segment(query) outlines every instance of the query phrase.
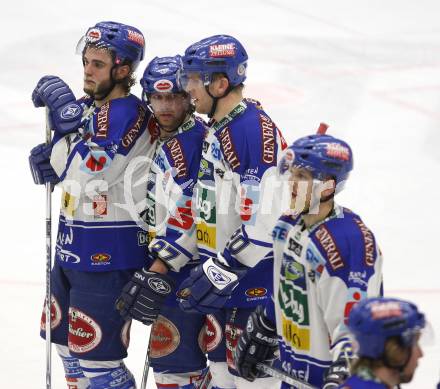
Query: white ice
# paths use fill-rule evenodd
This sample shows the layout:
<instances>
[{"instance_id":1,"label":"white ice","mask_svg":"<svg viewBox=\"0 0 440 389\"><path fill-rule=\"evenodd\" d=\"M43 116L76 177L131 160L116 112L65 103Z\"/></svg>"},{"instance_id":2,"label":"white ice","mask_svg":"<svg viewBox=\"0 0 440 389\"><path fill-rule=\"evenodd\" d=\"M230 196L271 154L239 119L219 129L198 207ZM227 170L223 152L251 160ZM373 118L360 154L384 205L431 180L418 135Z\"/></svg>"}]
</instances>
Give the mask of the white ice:
<instances>
[{"instance_id":1,"label":"white ice","mask_svg":"<svg viewBox=\"0 0 440 389\"><path fill-rule=\"evenodd\" d=\"M81 94L82 78L81 59L74 55L75 44L88 27L101 20L117 20L138 26L146 35L147 49L146 60L140 65L141 71L152 57L181 53L190 43L212 34L225 33L237 36L247 48L250 59L246 94L260 100L289 141L314 131L322 120L330 125L330 133L345 139L352 145L355 155L355 169L345 192L341 194L339 202L355 210L375 233L385 256L385 293L415 301L440 335L439 237L440 125L440 5L438 0L393 0L229 1L216 2L202 1L117 0L97 1L42 1L16 0L2 3L0 14L0 181L1 250L0 297L0 388L44 388L45 346L37 334L44 292L45 263L44 226L44 189L33 185L27 164L29 149L44 140L44 112L33 108L29 97L37 79L46 74L57 74L68 82L77 94ZM433 388L439 379L440 348L438 343L427 349L413 382L405 388ZM128 364L140 381L146 346L148 329L134 324ZM65 388L60 361L53 357L53 388ZM55 209L59 203L59 192L54 192ZM151 376L147 387L154 387Z\"/></svg>"}]
</instances>

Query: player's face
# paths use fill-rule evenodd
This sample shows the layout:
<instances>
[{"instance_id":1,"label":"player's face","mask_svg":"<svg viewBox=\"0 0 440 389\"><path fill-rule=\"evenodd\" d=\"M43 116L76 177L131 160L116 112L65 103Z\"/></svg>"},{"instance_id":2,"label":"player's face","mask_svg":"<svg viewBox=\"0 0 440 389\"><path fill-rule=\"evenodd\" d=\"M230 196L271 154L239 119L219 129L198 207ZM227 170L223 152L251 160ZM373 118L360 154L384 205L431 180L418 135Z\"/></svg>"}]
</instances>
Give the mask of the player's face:
<instances>
[{"instance_id":1,"label":"player's face","mask_svg":"<svg viewBox=\"0 0 440 389\"><path fill-rule=\"evenodd\" d=\"M197 112L201 114L208 114L210 111L212 106L213 100L209 95L206 90L201 77L200 73L194 72L189 72L185 77L185 81L183 86L185 91L190 94L192 102L194 105Z\"/></svg>"},{"instance_id":2,"label":"player's face","mask_svg":"<svg viewBox=\"0 0 440 389\"><path fill-rule=\"evenodd\" d=\"M291 209L297 212L302 212L309 209L311 201L311 197L313 184L313 177L311 173L307 170L303 168L298 168L292 167L290 170L290 176L289 181L291 185L291 191L292 195L291 202Z\"/></svg>"},{"instance_id":3,"label":"player's face","mask_svg":"<svg viewBox=\"0 0 440 389\"><path fill-rule=\"evenodd\" d=\"M162 128L167 131L175 131L182 123L188 113L189 105L189 96L186 96L180 93L154 93L148 98L156 118Z\"/></svg>"},{"instance_id":4,"label":"player's face","mask_svg":"<svg viewBox=\"0 0 440 389\"><path fill-rule=\"evenodd\" d=\"M113 65L113 61L109 52L105 50L92 47L88 47L83 55L84 71L84 85L83 89L86 94L98 100L112 87L112 82L110 76Z\"/></svg>"},{"instance_id":5,"label":"player's face","mask_svg":"<svg viewBox=\"0 0 440 389\"><path fill-rule=\"evenodd\" d=\"M416 369L418 365L418 359L422 357L423 353L418 341L412 347L411 357L402 373L402 383L407 383L411 381L414 375Z\"/></svg>"}]
</instances>

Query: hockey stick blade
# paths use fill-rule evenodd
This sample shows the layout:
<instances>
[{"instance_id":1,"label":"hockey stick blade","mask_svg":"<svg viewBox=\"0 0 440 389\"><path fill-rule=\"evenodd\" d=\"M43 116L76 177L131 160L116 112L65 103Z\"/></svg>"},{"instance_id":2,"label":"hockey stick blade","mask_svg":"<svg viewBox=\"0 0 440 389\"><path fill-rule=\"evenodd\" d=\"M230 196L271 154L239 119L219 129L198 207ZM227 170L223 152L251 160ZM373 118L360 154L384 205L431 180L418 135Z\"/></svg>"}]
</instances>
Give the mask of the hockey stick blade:
<instances>
[{"instance_id":1,"label":"hockey stick blade","mask_svg":"<svg viewBox=\"0 0 440 389\"><path fill-rule=\"evenodd\" d=\"M277 378L286 383L292 386L297 389L318 389L317 387L313 386L308 383L288 375L286 373L267 365L263 363L257 363L256 368L260 371L275 378Z\"/></svg>"}]
</instances>

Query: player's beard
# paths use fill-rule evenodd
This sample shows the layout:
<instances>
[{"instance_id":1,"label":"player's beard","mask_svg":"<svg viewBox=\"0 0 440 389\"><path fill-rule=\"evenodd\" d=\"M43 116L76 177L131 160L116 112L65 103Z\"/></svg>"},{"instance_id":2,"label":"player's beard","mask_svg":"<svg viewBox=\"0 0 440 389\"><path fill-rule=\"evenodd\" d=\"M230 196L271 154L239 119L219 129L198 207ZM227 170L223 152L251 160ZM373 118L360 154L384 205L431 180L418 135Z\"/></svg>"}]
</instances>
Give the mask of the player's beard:
<instances>
[{"instance_id":1,"label":"player's beard","mask_svg":"<svg viewBox=\"0 0 440 389\"><path fill-rule=\"evenodd\" d=\"M112 90L114 88L115 84L111 79L104 81L99 84L95 84L95 87L93 88L84 87L83 89L85 93L95 100L101 100L105 98Z\"/></svg>"}]
</instances>

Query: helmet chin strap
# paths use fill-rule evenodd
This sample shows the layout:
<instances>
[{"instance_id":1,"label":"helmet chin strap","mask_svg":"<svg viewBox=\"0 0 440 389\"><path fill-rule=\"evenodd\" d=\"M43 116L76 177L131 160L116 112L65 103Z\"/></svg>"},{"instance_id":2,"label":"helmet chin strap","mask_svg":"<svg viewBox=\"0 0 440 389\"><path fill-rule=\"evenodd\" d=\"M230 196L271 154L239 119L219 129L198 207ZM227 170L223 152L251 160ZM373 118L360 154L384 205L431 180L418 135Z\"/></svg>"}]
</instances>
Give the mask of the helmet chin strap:
<instances>
[{"instance_id":1,"label":"helmet chin strap","mask_svg":"<svg viewBox=\"0 0 440 389\"><path fill-rule=\"evenodd\" d=\"M222 96L216 97L212 95L209 89L209 86L210 84L204 86L207 93L213 100L210 111L207 115L210 119L214 116L215 113L217 108L218 100L227 96L233 88L229 83L228 87L225 92Z\"/></svg>"}]
</instances>

